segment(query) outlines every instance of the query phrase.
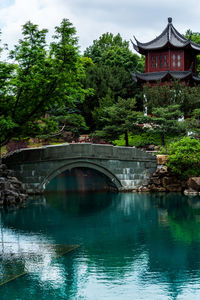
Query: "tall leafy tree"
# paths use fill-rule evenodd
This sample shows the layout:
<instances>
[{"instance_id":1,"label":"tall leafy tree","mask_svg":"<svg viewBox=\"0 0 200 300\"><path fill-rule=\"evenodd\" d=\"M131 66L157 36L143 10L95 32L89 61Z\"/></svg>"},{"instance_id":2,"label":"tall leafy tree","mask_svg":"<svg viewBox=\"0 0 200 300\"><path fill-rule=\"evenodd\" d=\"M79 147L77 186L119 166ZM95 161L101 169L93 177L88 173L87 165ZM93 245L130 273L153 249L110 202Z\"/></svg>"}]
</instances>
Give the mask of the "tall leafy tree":
<instances>
[{"instance_id":1,"label":"tall leafy tree","mask_svg":"<svg viewBox=\"0 0 200 300\"><path fill-rule=\"evenodd\" d=\"M14 64L8 63L1 60L0 61L0 142L6 139L6 135L8 131L13 130L16 126L15 122L13 121L11 116L8 113L9 108L10 110L9 104L12 100L12 96L11 92L8 92L11 80L12 80L16 67ZM3 51L3 47L0 47L0 55L1 55Z\"/></svg>"},{"instance_id":2,"label":"tall leafy tree","mask_svg":"<svg viewBox=\"0 0 200 300\"><path fill-rule=\"evenodd\" d=\"M3 144L13 136L19 136L25 133L27 128L30 128L29 124L35 125L37 120L43 116L48 111L60 107L65 107L68 105L73 105L74 101L78 99L83 100L86 92L82 87L80 81L84 75L84 68L79 55L77 42L76 31L72 24L65 18L59 26L55 28L55 34L49 47L46 42L46 29L39 30L38 26L30 22L26 23L23 27L22 33L23 37L10 53L10 57L14 62L14 70L12 65L8 65L8 73L4 72L5 64L0 65L0 74L4 74L5 78L5 82L3 92L1 95L0 108L1 108L0 125L7 129L4 133L0 132L1 144Z\"/></svg>"},{"instance_id":3,"label":"tall leafy tree","mask_svg":"<svg viewBox=\"0 0 200 300\"><path fill-rule=\"evenodd\" d=\"M92 118L92 111L99 106L100 99L104 97L111 92L112 96L116 102L119 96L125 99L134 97L139 98L140 89L132 79L129 72L134 68L140 71L144 71L144 59L135 54L132 53L129 48L129 42L123 40L119 33L115 36L111 33L104 33L99 39L94 41L92 45L85 50L84 55L91 58L93 62L86 70L86 78L84 83L86 87L91 87L95 90L93 96L86 97L86 100L83 105L83 112L90 127L92 129L96 128L96 120ZM142 109L141 98L140 101L136 101L136 108Z\"/></svg>"}]
</instances>

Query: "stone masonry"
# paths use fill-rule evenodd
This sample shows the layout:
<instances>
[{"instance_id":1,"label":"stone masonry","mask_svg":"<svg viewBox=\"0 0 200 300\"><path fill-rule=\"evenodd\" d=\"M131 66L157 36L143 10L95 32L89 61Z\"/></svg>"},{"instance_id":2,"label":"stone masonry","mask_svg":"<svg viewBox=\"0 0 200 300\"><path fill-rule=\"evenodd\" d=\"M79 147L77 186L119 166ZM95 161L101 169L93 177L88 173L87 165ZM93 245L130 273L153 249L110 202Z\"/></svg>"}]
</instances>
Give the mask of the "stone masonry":
<instances>
[{"instance_id":1,"label":"stone masonry","mask_svg":"<svg viewBox=\"0 0 200 300\"><path fill-rule=\"evenodd\" d=\"M142 185L148 184L152 174L157 168L156 157L149 153L132 147L116 147L111 145L83 144L64 144L53 146L47 146L38 148L24 149L18 150L4 158L3 161L10 169L14 170L16 177L20 179L29 193L42 193L50 180L64 171L77 167L86 167L94 169L101 172L109 178L119 191L130 191Z\"/></svg>"}]
</instances>

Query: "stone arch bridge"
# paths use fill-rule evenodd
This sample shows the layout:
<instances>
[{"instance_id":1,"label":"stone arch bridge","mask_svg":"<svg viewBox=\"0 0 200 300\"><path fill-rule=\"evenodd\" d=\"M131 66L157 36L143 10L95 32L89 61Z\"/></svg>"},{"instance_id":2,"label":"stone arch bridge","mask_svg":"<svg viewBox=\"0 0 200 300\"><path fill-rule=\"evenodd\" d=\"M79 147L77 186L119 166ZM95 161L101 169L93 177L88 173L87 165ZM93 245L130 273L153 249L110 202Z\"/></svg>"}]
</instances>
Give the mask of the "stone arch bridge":
<instances>
[{"instance_id":1,"label":"stone arch bridge","mask_svg":"<svg viewBox=\"0 0 200 300\"><path fill-rule=\"evenodd\" d=\"M10 169L14 170L16 175L24 184L29 193L42 193L45 189L46 185L55 177L64 171L79 167L85 167L97 170L108 177L119 191L127 191L148 183L151 175L156 170L156 157L149 153L132 147L119 147L110 145L86 144L65 144L36 148L20 149L5 157L3 161Z\"/></svg>"}]
</instances>

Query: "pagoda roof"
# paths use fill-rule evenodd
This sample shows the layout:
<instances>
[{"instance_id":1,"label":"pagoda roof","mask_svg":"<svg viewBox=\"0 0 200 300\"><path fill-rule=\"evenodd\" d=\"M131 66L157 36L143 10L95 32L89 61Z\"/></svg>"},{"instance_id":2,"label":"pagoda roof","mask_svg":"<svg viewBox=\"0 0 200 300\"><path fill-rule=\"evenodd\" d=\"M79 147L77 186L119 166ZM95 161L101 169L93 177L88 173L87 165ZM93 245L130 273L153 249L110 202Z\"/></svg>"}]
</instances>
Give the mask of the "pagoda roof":
<instances>
[{"instance_id":1,"label":"pagoda roof","mask_svg":"<svg viewBox=\"0 0 200 300\"><path fill-rule=\"evenodd\" d=\"M136 44L131 41L135 50L140 53L144 53L149 50L155 50L163 48L170 45L175 48L183 48L187 47L195 51L196 52L200 52L200 45L197 44L186 38L178 32L175 28L172 23L172 18L168 18L168 23L166 27L162 33L157 37L151 41L147 43L142 43L140 42L135 38L137 44Z\"/></svg>"},{"instance_id":2,"label":"pagoda roof","mask_svg":"<svg viewBox=\"0 0 200 300\"><path fill-rule=\"evenodd\" d=\"M132 77L134 81L139 82L137 81L143 82L162 81L162 80L170 78L173 79L177 79L181 80L188 79L186 80L191 79L195 82L200 83L200 79L197 75L192 72L192 70L187 70L189 71L163 71L157 72L141 73L137 73L137 72L134 74L131 73Z\"/></svg>"}]
</instances>

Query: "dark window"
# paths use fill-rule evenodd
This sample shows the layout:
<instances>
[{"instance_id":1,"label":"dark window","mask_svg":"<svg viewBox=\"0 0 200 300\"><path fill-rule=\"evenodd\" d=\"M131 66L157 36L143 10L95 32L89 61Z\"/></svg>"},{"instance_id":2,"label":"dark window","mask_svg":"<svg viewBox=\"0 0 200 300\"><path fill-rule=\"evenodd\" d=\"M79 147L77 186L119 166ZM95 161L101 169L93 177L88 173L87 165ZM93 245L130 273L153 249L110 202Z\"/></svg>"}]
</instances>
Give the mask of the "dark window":
<instances>
[{"instance_id":1,"label":"dark window","mask_svg":"<svg viewBox=\"0 0 200 300\"><path fill-rule=\"evenodd\" d=\"M160 62L160 67L161 69L163 65L162 62L162 58L164 57L160 56L159 58Z\"/></svg>"},{"instance_id":2,"label":"dark window","mask_svg":"<svg viewBox=\"0 0 200 300\"><path fill-rule=\"evenodd\" d=\"M155 67L158 68L158 56L156 56L156 60Z\"/></svg>"},{"instance_id":3,"label":"dark window","mask_svg":"<svg viewBox=\"0 0 200 300\"><path fill-rule=\"evenodd\" d=\"M154 69L154 57L152 55L151 60L151 68Z\"/></svg>"},{"instance_id":4,"label":"dark window","mask_svg":"<svg viewBox=\"0 0 200 300\"><path fill-rule=\"evenodd\" d=\"M176 55L174 53L172 56L172 65L175 69L176 65Z\"/></svg>"},{"instance_id":5,"label":"dark window","mask_svg":"<svg viewBox=\"0 0 200 300\"><path fill-rule=\"evenodd\" d=\"M168 56L164 55L164 67L167 67L167 57Z\"/></svg>"},{"instance_id":6,"label":"dark window","mask_svg":"<svg viewBox=\"0 0 200 300\"><path fill-rule=\"evenodd\" d=\"M180 67L181 67L181 56L179 54L177 57L177 66Z\"/></svg>"}]
</instances>

